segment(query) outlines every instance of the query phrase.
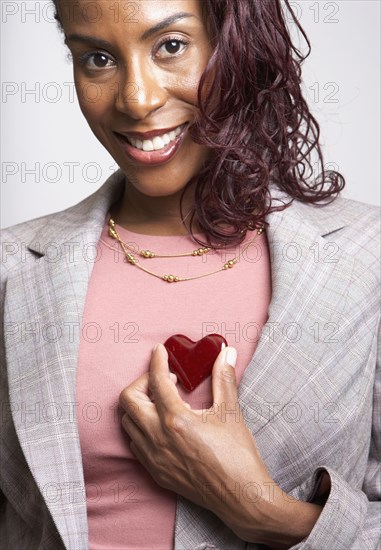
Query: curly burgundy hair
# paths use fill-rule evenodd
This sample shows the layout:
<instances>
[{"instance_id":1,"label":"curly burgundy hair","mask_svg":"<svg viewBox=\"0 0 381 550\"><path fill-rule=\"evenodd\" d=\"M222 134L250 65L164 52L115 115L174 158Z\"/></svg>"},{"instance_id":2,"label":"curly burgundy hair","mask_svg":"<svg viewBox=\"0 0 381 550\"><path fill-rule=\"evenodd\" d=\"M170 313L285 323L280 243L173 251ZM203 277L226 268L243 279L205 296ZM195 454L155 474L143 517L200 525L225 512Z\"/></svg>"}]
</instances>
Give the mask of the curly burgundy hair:
<instances>
[{"instance_id":1,"label":"curly burgundy hair","mask_svg":"<svg viewBox=\"0 0 381 550\"><path fill-rule=\"evenodd\" d=\"M203 10L213 46L213 53L199 83L198 96L199 118L188 128L193 141L211 149L212 155L207 165L187 186L195 183L195 200L192 222L196 218L207 236L207 244L195 238L200 244L218 246L239 244L245 238L246 232L259 226L270 212L287 208L295 200L322 206L333 201L345 185L345 178L338 172L324 169L323 155L319 144L320 126L310 111L301 91L301 65L311 52L310 42L287 0L283 0L283 8L280 0L203 0ZM286 21L287 10L308 45L307 53L303 55L292 42ZM274 183L290 196L290 201L277 206L271 203L270 183ZM56 7L56 18L61 28L57 0L53 0ZM320 171L314 175L313 161Z\"/></svg>"}]
</instances>

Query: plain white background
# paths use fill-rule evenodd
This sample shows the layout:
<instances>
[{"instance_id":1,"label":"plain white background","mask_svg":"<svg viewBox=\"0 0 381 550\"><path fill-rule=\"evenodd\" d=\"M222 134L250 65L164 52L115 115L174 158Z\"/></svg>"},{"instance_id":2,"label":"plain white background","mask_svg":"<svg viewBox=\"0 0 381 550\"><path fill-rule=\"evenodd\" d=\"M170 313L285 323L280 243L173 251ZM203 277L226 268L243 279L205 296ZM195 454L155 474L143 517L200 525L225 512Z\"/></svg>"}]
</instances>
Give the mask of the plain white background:
<instances>
[{"instance_id":1,"label":"plain white background","mask_svg":"<svg viewBox=\"0 0 381 550\"><path fill-rule=\"evenodd\" d=\"M112 158L93 135L81 113L75 97L71 66L63 40L53 20L53 12L50 0L1 0L1 73L2 89L1 112L2 119L1 140L1 228L69 207L96 190L117 167ZM380 204L380 4L379 0L352 0L320 1L298 0L291 3L311 42L312 53L303 66L305 96L321 127L321 138L326 166L340 170L348 182L342 196L376 205ZM303 52L306 46L300 43Z\"/></svg>"}]
</instances>

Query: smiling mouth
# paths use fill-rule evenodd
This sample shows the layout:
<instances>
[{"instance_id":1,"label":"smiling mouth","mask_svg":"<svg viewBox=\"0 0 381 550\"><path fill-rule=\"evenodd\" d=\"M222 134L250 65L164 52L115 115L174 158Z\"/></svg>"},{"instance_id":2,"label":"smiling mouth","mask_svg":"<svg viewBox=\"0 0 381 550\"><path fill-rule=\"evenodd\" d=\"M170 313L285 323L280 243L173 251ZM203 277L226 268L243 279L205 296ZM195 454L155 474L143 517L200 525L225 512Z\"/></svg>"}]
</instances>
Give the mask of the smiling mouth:
<instances>
[{"instance_id":1,"label":"smiling mouth","mask_svg":"<svg viewBox=\"0 0 381 550\"><path fill-rule=\"evenodd\" d=\"M155 137L151 139L142 140L131 137L125 136L127 135L117 134L132 146L137 149L147 152L158 151L165 148L172 142L174 142L188 124L189 123L184 123L171 131Z\"/></svg>"}]
</instances>

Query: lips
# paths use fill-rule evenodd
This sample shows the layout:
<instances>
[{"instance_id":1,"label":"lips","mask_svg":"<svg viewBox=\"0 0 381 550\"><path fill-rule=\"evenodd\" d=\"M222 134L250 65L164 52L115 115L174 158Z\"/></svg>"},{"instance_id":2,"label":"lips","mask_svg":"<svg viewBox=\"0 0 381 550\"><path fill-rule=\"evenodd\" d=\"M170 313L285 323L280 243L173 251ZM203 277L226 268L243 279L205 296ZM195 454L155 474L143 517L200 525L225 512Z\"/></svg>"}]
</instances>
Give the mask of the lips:
<instances>
[{"instance_id":1,"label":"lips","mask_svg":"<svg viewBox=\"0 0 381 550\"><path fill-rule=\"evenodd\" d=\"M163 135L164 133L168 133L175 130L179 127L184 125L188 123L189 122L185 122L185 123L174 126L167 128L152 130L145 132L137 132L133 131L129 132L118 132L128 138L132 137L133 138L143 140L147 139L146 140L154 138L154 137Z\"/></svg>"},{"instance_id":2,"label":"lips","mask_svg":"<svg viewBox=\"0 0 381 550\"><path fill-rule=\"evenodd\" d=\"M123 134L115 132L114 133L124 151L129 157L142 164L161 164L169 161L177 152L186 134L188 123L185 123L169 131L167 129L163 130L155 130L145 133L132 132ZM133 136L144 136L144 140ZM151 139L147 139L147 136L151 136Z\"/></svg>"},{"instance_id":3,"label":"lips","mask_svg":"<svg viewBox=\"0 0 381 550\"><path fill-rule=\"evenodd\" d=\"M131 145L136 148L140 150L148 152L156 150L161 150L170 143L174 141L179 134L181 134L182 130L185 128L186 124L183 124L169 131L160 131L150 132L146 134L139 134L138 136L136 132L135 135L127 134L124 136Z\"/></svg>"}]
</instances>

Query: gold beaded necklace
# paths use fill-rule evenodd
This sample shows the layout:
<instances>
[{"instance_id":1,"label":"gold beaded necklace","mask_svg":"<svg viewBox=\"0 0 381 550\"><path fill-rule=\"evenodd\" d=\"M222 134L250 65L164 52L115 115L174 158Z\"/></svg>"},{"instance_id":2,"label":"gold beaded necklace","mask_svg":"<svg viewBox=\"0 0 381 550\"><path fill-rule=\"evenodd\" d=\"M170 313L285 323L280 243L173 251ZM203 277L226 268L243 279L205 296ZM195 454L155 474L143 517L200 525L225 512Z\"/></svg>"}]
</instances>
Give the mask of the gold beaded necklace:
<instances>
[{"instance_id":1,"label":"gold beaded necklace","mask_svg":"<svg viewBox=\"0 0 381 550\"><path fill-rule=\"evenodd\" d=\"M217 270L197 276L184 278L174 275L159 275L139 264L135 256L127 250L135 250L123 241L120 237L116 229L114 220L110 217L108 224L109 226L109 235L118 241L125 255L127 262L133 265L151 275L164 281L169 283L189 281L205 277L234 267L244 252L257 238L264 230L264 224L259 228L254 238L247 243L239 255L233 259L226 262L222 267ZM192 252L173 255L166 254L160 255L148 250L141 250L138 254L143 258L147 259L154 258L166 258L173 257L196 256L201 256L208 253L212 248L209 247L194 249Z\"/></svg>"}]
</instances>

